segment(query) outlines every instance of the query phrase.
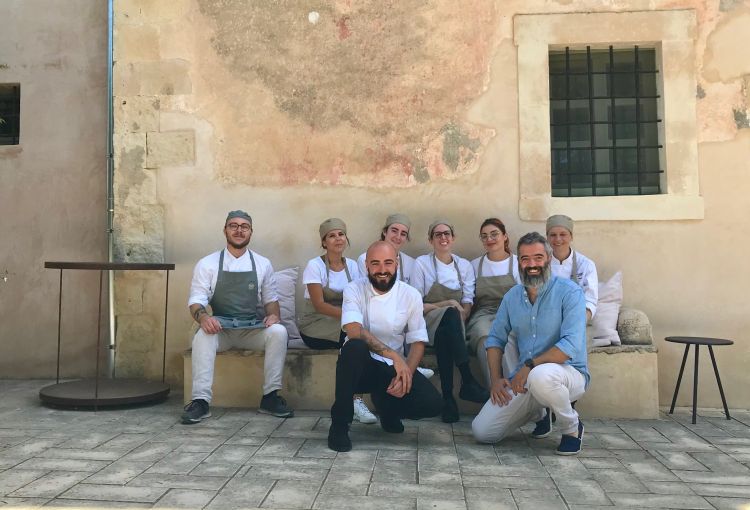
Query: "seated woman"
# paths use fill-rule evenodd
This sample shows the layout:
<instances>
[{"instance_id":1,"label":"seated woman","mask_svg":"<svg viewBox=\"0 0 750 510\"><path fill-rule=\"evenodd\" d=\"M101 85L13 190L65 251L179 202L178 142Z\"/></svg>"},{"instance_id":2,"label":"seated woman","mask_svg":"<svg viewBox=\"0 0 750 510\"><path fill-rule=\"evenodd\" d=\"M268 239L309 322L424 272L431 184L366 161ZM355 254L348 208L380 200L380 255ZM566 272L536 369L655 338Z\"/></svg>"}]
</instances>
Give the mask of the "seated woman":
<instances>
[{"instance_id":1,"label":"seated woman","mask_svg":"<svg viewBox=\"0 0 750 510\"><path fill-rule=\"evenodd\" d=\"M341 308L344 287L351 281L360 277L360 272L354 260L347 259L342 255L349 243L346 233L346 224L338 218L331 218L324 221L319 228L322 248L326 251L322 256L310 259L303 273L303 283L305 287L305 299L303 315L298 325L303 342L312 349L320 350L327 349L339 349L345 336L341 328Z\"/></svg>"},{"instance_id":2,"label":"seated woman","mask_svg":"<svg viewBox=\"0 0 750 510\"><path fill-rule=\"evenodd\" d=\"M305 302L303 316L298 322L301 338L308 347L318 350L327 349L339 349L343 343L345 335L341 328L341 307L343 299L343 289L351 281L359 278L361 274L355 260L344 258L343 253L349 244L345 223L336 217L323 222L319 228L322 248L326 251L323 255L310 260L303 273L303 283L305 287ZM378 420L369 410L361 397L357 396L354 401L355 415L361 423L374 423Z\"/></svg>"},{"instance_id":3,"label":"seated woman","mask_svg":"<svg viewBox=\"0 0 750 510\"><path fill-rule=\"evenodd\" d=\"M546 224L547 239L553 250L553 256L551 262L552 275L563 278L568 278L582 287L586 302L587 320L589 323L596 312L598 300L598 277L596 267L593 261L582 254L572 249L573 231L574 222L570 217L563 215L553 215L548 218Z\"/></svg>"},{"instance_id":4,"label":"seated woman","mask_svg":"<svg viewBox=\"0 0 750 510\"><path fill-rule=\"evenodd\" d=\"M514 286L521 283L519 274L517 257L510 252L509 241L505 226L501 220L496 218L488 218L481 224L479 236L486 252L471 262L475 275L475 294L472 312L467 325L466 334L469 350L476 354L487 385L491 383L485 345L491 326L504 295ZM506 375L517 366L518 355L515 343L510 337L503 355L503 371Z\"/></svg>"},{"instance_id":5,"label":"seated woman","mask_svg":"<svg viewBox=\"0 0 750 510\"><path fill-rule=\"evenodd\" d=\"M458 421L459 417L457 404L453 396L453 364L458 367L462 381L459 393L460 398L474 402L483 403L489 398L489 394L474 378L470 371L468 354L465 338L464 322L470 314L474 293L474 275L469 261L453 254L454 228L449 222L440 220L429 226L428 239L433 248L434 252L417 258L412 276L412 284L423 296L425 320L428 328L429 343L435 349L444 403L441 419L448 424Z\"/></svg>"}]
</instances>

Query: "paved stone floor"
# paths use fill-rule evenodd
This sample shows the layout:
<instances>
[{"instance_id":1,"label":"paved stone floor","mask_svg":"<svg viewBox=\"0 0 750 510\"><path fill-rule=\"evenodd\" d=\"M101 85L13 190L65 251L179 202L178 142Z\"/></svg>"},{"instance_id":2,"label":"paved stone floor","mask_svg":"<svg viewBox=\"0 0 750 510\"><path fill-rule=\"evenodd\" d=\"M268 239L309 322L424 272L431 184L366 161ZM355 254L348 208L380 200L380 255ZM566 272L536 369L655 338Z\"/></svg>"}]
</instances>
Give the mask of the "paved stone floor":
<instances>
[{"instance_id":1,"label":"paved stone floor","mask_svg":"<svg viewBox=\"0 0 750 510\"><path fill-rule=\"evenodd\" d=\"M325 413L301 412L288 421L257 414L252 410L213 409L214 417L193 427L178 424L181 402L179 394L160 405L113 411L60 411L41 406L36 394L46 381L0 381L0 504L12 508L62 507L107 508L199 508L222 509L257 508L300 509L437 509L672 508L707 509L750 508L750 411L735 411L729 422L716 411L703 411L696 425L691 425L688 411L651 421L585 419L586 431L583 453L577 457L560 457L552 454L559 437L533 440L525 428L497 447L476 444L471 438L469 416L451 427L438 421L407 422L404 435L388 435L377 425L355 425L352 432L354 451L340 455L327 449L325 440L330 420Z\"/></svg>"}]
</instances>

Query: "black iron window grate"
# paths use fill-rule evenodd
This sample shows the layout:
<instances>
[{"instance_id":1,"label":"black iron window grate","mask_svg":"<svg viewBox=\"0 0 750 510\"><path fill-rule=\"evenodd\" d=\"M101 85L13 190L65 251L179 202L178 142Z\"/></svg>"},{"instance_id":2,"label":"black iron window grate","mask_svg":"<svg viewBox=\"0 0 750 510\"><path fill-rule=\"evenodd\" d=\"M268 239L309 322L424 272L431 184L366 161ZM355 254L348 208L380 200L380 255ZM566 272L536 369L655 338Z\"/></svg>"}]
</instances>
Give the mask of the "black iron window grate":
<instances>
[{"instance_id":1,"label":"black iron window grate","mask_svg":"<svg viewBox=\"0 0 750 510\"><path fill-rule=\"evenodd\" d=\"M549 57L551 153L552 159L552 195L558 197L660 194L662 173L660 133L658 72L655 49L635 47L615 48L611 46L607 49L574 49L550 50Z\"/></svg>"},{"instance_id":2,"label":"black iron window grate","mask_svg":"<svg viewBox=\"0 0 750 510\"><path fill-rule=\"evenodd\" d=\"M0 145L15 145L19 144L20 127L20 84L0 84Z\"/></svg>"}]
</instances>

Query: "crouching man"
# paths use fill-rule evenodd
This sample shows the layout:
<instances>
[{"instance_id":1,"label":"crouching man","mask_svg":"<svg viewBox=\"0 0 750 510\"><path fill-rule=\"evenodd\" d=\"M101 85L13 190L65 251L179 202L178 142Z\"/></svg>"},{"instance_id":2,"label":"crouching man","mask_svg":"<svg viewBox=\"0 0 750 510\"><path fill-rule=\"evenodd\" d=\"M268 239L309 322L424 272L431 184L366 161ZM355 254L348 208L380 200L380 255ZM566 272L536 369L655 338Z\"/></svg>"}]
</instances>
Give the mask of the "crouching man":
<instances>
[{"instance_id":1,"label":"crouching man","mask_svg":"<svg viewBox=\"0 0 750 510\"><path fill-rule=\"evenodd\" d=\"M237 210L228 213L223 231L227 242L226 248L204 257L195 265L189 300L189 309L193 318L200 326L192 341L192 399L185 408L181 423L193 424L211 416L209 406L212 395L212 386L216 353L235 347L264 351L264 373L263 396L259 404L259 412L281 417L291 417L294 413L278 393L282 386L282 377L287 347L288 333L280 321L280 310L272 265L268 259L248 249L253 230L251 217L245 212ZM205 307L210 304L213 314L209 314Z\"/></svg>"},{"instance_id":2,"label":"crouching man","mask_svg":"<svg viewBox=\"0 0 750 510\"><path fill-rule=\"evenodd\" d=\"M586 320L586 303L582 289L570 280L551 276L550 264L553 250L542 235L533 232L523 236L518 243L517 251L522 285L516 285L503 298L485 345L492 382L489 400L472 423L473 434L478 441L488 443L498 442L529 421L537 421L532 437L545 438L551 431L550 413L545 413L545 406L557 414L557 424L563 434L556 454L573 455L581 451L584 427L571 403L583 395L590 378L588 371L585 330ZM516 332L520 364L505 377L500 366L510 331Z\"/></svg>"},{"instance_id":3,"label":"crouching man","mask_svg":"<svg viewBox=\"0 0 750 510\"><path fill-rule=\"evenodd\" d=\"M353 281L343 290L342 324L347 336L338 358L336 372L335 401L331 409L332 424L329 430L328 445L330 449L342 452L351 450L352 444L348 434L353 415L353 394L370 393L382 427L386 432L401 433L404 429L402 418L416 419L437 416L442 411L442 398L432 384L416 370L423 356L425 346L428 340L421 295L416 289L397 279L398 256L393 246L384 240L370 246L366 254L366 266L368 277ZM410 345L408 357L404 358L404 342Z\"/></svg>"}]
</instances>

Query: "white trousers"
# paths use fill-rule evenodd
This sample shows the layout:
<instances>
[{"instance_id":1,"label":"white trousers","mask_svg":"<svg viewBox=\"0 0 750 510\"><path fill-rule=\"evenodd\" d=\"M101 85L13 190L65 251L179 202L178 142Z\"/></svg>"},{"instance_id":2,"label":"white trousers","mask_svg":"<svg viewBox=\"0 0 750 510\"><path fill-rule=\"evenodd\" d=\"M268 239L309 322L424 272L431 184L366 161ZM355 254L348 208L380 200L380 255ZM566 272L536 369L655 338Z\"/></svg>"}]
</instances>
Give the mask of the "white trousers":
<instances>
[{"instance_id":1,"label":"white trousers","mask_svg":"<svg viewBox=\"0 0 750 510\"><path fill-rule=\"evenodd\" d=\"M196 333L192 342L192 399L201 399L211 402L215 360L217 352L222 352L234 347L245 349L265 351L264 360L264 374L263 395L282 388L282 379L288 339L288 332L282 324L275 324L267 328L261 329L232 329L224 330L217 334L207 334L200 328Z\"/></svg>"},{"instance_id":2,"label":"white trousers","mask_svg":"<svg viewBox=\"0 0 750 510\"><path fill-rule=\"evenodd\" d=\"M489 400L472 422L472 432L477 441L485 443L496 443L526 423L542 419L544 415L544 408L549 407L557 415L557 424L563 434L576 434L578 427L578 415L571 405L571 401L579 400L585 391L585 377L572 366L553 363L546 363L537 366L530 371L527 381L527 392L513 396L510 402L503 406L495 405Z\"/></svg>"},{"instance_id":3,"label":"white trousers","mask_svg":"<svg viewBox=\"0 0 750 510\"><path fill-rule=\"evenodd\" d=\"M508 338L502 358L502 368L504 376L510 373L518 366L519 360L519 356L517 347L515 334L511 333ZM479 342L477 348L477 360L484 377L487 389L491 386L491 378L487 358L487 352L485 348L485 344L488 337L483 337Z\"/></svg>"}]
</instances>

